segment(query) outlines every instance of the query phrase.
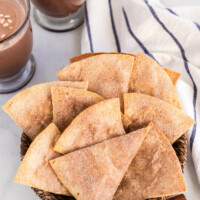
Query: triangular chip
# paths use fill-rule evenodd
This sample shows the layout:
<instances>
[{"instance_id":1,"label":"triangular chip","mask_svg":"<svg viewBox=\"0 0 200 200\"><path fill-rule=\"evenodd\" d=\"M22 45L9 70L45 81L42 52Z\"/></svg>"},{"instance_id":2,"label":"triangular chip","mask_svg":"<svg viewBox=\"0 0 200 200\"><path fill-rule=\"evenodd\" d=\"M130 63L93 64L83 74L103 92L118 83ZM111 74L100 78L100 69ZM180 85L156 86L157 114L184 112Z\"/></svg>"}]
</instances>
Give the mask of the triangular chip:
<instances>
[{"instance_id":1,"label":"triangular chip","mask_svg":"<svg viewBox=\"0 0 200 200\"><path fill-rule=\"evenodd\" d=\"M65 129L80 112L92 105L104 100L103 98L95 93L84 90L71 88L59 87L53 87L51 90L52 97L53 111L53 121L62 133Z\"/></svg>"},{"instance_id":2,"label":"triangular chip","mask_svg":"<svg viewBox=\"0 0 200 200\"><path fill-rule=\"evenodd\" d=\"M169 140L171 144L173 143L184 133L194 124L194 120L184 113L183 111L168 103L159 99L152 97L148 95L137 93L127 93L129 94L124 94L124 114L132 121L132 125L135 127L142 127L146 125L152 121L153 122L157 125L166 136Z\"/></svg>"},{"instance_id":3,"label":"triangular chip","mask_svg":"<svg viewBox=\"0 0 200 200\"><path fill-rule=\"evenodd\" d=\"M100 55L93 56L71 64L62 69L57 75L60 80L77 81L89 81L88 90L94 92L100 95L104 98L107 99L116 97L120 97L123 93L128 92L129 86L129 82L135 58L132 56L120 54L104 54Z\"/></svg>"},{"instance_id":4,"label":"triangular chip","mask_svg":"<svg viewBox=\"0 0 200 200\"><path fill-rule=\"evenodd\" d=\"M46 129L37 136L30 146L18 170L14 181L18 183L33 187L39 189L57 194L69 195L71 194L67 191L59 180L49 164L49 160L51 160L56 158L60 156L60 154L54 151L53 152L53 147L56 141L57 141L61 134L59 130L57 128L52 122Z\"/></svg>"},{"instance_id":5,"label":"triangular chip","mask_svg":"<svg viewBox=\"0 0 200 200\"><path fill-rule=\"evenodd\" d=\"M150 129L150 130L146 137L137 154L131 163L117 191L115 195L114 200L142 200L152 198L168 196L179 193L186 192L187 189L179 161L173 148L167 139L161 131L155 126Z\"/></svg>"},{"instance_id":6,"label":"triangular chip","mask_svg":"<svg viewBox=\"0 0 200 200\"><path fill-rule=\"evenodd\" d=\"M58 177L63 184L77 200L112 200L115 193L129 165L136 154L142 143L151 126L136 131L126 135L110 139L103 142L68 154L54 160L50 161L50 163Z\"/></svg>"},{"instance_id":7,"label":"triangular chip","mask_svg":"<svg viewBox=\"0 0 200 200\"><path fill-rule=\"evenodd\" d=\"M79 113L88 107L101 101L105 99L95 93L84 90L72 88L60 87L52 87L51 90L52 101L53 107L53 121L62 133L64 130L72 121ZM130 119L124 115L122 113L122 122L125 130L127 130L131 123L132 123Z\"/></svg>"},{"instance_id":8,"label":"triangular chip","mask_svg":"<svg viewBox=\"0 0 200 200\"><path fill-rule=\"evenodd\" d=\"M163 100L175 106L180 109L182 108L181 104L179 100L174 86L170 78L161 66L157 65L159 64L151 58L142 53L139 53L136 57L133 68L132 73L130 80L130 88L129 92L135 92L147 94L151 96L153 96Z\"/></svg>"},{"instance_id":9,"label":"triangular chip","mask_svg":"<svg viewBox=\"0 0 200 200\"><path fill-rule=\"evenodd\" d=\"M91 57L96 55L107 54L119 54L115 52L105 53L107 52L99 52L97 53L87 53L71 58L70 61L71 63L75 62ZM166 68L163 68L168 75L172 81L175 86L180 76L180 73L176 72ZM133 54L121 53L120 54L130 55L134 57L135 57L137 56Z\"/></svg>"},{"instance_id":10,"label":"triangular chip","mask_svg":"<svg viewBox=\"0 0 200 200\"><path fill-rule=\"evenodd\" d=\"M122 122L120 108L120 103L118 97L113 99L105 100L98 103L86 109L75 118L72 122L65 130L60 138L56 144L54 150L62 154L63 154L82 148L92 145L96 143L101 142L109 138L110 138L125 134Z\"/></svg>"},{"instance_id":11,"label":"triangular chip","mask_svg":"<svg viewBox=\"0 0 200 200\"><path fill-rule=\"evenodd\" d=\"M20 92L8 101L3 107L3 108L10 116L23 130L29 137L32 140L45 128L52 122L53 116L52 112L51 91L51 87L73 87L83 89L87 89L88 83L86 82L73 82L67 81L65 82L54 82L46 83L35 85L24 90Z\"/></svg>"}]
</instances>

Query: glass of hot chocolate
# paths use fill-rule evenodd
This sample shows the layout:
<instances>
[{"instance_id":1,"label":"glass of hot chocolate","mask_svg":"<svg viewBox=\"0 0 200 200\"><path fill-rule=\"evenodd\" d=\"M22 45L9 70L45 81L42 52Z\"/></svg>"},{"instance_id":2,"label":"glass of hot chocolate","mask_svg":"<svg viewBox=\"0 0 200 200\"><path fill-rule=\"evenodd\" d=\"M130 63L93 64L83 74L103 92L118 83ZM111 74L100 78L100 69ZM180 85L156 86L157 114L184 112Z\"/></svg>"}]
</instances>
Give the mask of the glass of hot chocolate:
<instances>
[{"instance_id":1,"label":"glass of hot chocolate","mask_svg":"<svg viewBox=\"0 0 200 200\"><path fill-rule=\"evenodd\" d=\"M30 2L27 0L0 0L0 93L8 93L16 90L22 87L29 82L33 75L35 70L35 64L34 57L31 55L33 39L32 34L32 30L31 25L29 20L30 12Z\"/></svg>"},{"instance_id":2,"label":"glass of hot chocolate","mask_svg":"<svg viewBox=\"0 0 200 200\"><path fill-rule=\"evenodd\" d=\"M34 13L34 17L37 23L42 26L42 27L52 31L65 31L73 29L77 27L81 24L82 24L84 17L84 11L83 4L86 0L31 0L32 2L35 6Z\"/></svg>"}]
</instances>

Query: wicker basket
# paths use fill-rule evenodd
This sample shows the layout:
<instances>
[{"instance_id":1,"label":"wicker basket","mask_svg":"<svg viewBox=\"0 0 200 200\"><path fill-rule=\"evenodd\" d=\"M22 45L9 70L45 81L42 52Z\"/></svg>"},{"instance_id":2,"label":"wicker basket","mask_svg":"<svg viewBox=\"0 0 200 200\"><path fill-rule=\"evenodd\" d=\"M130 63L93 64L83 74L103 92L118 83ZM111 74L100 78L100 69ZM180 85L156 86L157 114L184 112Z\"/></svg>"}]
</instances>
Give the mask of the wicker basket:
<instances>
[{"instance_id":1,"label":"wicker basket","mask_svg":"<svg viewBox=\"0 0 200 200\"><path fill-rule=\"evenodd\" d=\"M187 134L185 133L182 137L177 140L173 146L175 150L181 164L182 170L183 170L186 163L187 157ZM37 195L38 196L43 200L75 200L73 199L75 198L66 196L60 195L58 195L34 188L32 188ZM21 158L22 160L29 147L31 143L31 141L25 133L23 133L21 139L21 147L20 145L21 151ZM164 200L167 198L157 198L155 199L150 199L153 200Z\"/></svg>"}]
</instances>

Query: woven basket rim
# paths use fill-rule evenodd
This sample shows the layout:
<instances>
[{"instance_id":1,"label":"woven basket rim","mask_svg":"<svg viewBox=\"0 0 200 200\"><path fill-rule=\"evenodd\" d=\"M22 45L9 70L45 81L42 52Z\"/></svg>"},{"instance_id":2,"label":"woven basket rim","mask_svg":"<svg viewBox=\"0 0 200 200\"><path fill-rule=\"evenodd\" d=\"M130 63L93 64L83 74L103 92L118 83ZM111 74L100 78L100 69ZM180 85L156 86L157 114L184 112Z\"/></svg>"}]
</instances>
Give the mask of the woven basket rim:
<instances>
[{"instance_id":1,"label":"woven basket rim","mask_svg":"<svg viewBox=\"0 0 200 200\"><path fill-rule=\"evenodd\" d=\"M186 164L187 158L187 133L184 133L173 145L173 147L179 159L181 166L183 172ZM38 196L43 200L75 200L73 197L58 195L41 190L36 188L32 188L33 190L36 194ZM21 140L20 148L21 160L23 160L23 158L27 151L31 143L31 141L28 136L24 133L22 133ZM166 197L162 197L160 198L155 198L150 200L164 200L168 198Z\"/></svg>"}]
</instances>

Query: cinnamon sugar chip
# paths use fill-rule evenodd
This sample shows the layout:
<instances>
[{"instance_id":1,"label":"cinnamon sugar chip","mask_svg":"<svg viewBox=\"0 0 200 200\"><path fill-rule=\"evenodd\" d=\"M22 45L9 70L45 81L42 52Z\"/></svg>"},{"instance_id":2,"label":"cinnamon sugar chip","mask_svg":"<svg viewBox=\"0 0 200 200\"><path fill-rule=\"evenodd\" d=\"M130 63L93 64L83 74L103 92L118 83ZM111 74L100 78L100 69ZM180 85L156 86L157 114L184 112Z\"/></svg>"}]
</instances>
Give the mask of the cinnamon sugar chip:
<instances>
[{"instance_id":1,"label":"cinnamon sugar chip","mask_svg":"<svg viewBox=\"0 0 200 200\"><path fill-rule=\"evenodd\" d=\"M67 81L65 82L52 82L35 85L20 92L8 101L3 107L3 108L13 119L23 130L29 137L32 140L43 130L52 122L53 116L52 110L51 93L51 87L71 87L76 88L87 89L88 83L86 82L73 82Z\"/></svg>"},{"instance_id":2,"label":"cinnamon sugar chip","mask_svg":"<svg viewBox=\"0 0 200 200\"><path fill-rule=\"evenodd\" d=\"M152 126L147 127L128 134L108 140L86 148L78 150L55 159L50 161L50 164L54 170L59 179L63 184L77 200L103 200L109 200L113 199L113 197L123 177L127 170L130 163L135 156L143 141L145 137L148 133Z\"/></svg>"},{"instance_id":3,"label":"cinnamon sugar chip","mask_svg":"<svg viewBox=\"0 0 200 200\"><path fill-rule=\"evenodd\" d=\"M95 93L81 89L70 88L64 87L53 87L51 90L52 99L53 111L53 121L59 129L60 131L64 131L67 126L71 123L73 119L85 109L105 99L102 98L102 97Z\"/></svg>"},{"instance_id":4,"label":"cinnamon sugar chip","mask_svg":"<svg viewBox=\"0 0 200 200\"><path fill-rule=\"evenodd\" d=\"M129 86L129 81L133 66L135 58L133 56L120 54L101 54L103 55L98 55L87 58L71 64L59 71L57 75L60 80L80 81L88 81L89 85L88 90L96 93L100 95L106 99L118 97L121 97L123 93L128 92Z\"/></svg>"},{"instance_id":5,"label":"cinnamon sugar chip","mask_svg":"<svg viewBox=\"0 0 200 200\"><path fill-rule=\"evenodd\" d=\"M113 200L131 200L129 199L140 200L152 198L168 196L179 193L188 191L186 185L179 161L175 152L173 148L167 139L161 131L160 131L155 124L150 130L147 135L137 154L130 164L128 169L119 186Z\"/></svg>"},{"instance_id":6,"label":"cinnamon sugar chip","mask_svg":"<svg viewBox=\"0 0 200 200\"><path fill-rule=\"evenodd\" d=\"M121 117L120 104L119 98L112 98L114 99L105 100L93 105L86 109L77 116L65 130L62 134L55 146L54 150L62 154L68 153L78 149L86 147L103 141L107 139L122 135L126 134L125 133L123 126Z\"/></svg>"},{"instance_id":7,"label":"cinnamon sugar chip","mask_svg":"<svg viewBox=\"0 0 200 200\"><path fill-rule=\"evenodd\" d=\"M42 132L41 132L31 144L18 170L15 178L15 182L22 184L40 189L57 194L70 195L70 194L64 187L58 179L55 174L48 162L51 160L56 158L60 156L60 154L56 153L53 149L53 145L58 139L61 135L61 134L57 127L52 123Z\"/></svg>"},{"instance_id":8,"label":"cinnamon sugar chip","mask_svg":"<svg viewBox=\"0 0 200 200\"><path fill-rule=\"evenodd\" d=\"M154 122L163 132L170 142L172 144L194 124L194 120L183 112L183 111L168 103L157 98L148 95L137 93L126 93L128 94L124 94L124 113L132 122L132 124L133 128L140 127L142 127L150 122Z\"/></svg>"}]
</instances>

